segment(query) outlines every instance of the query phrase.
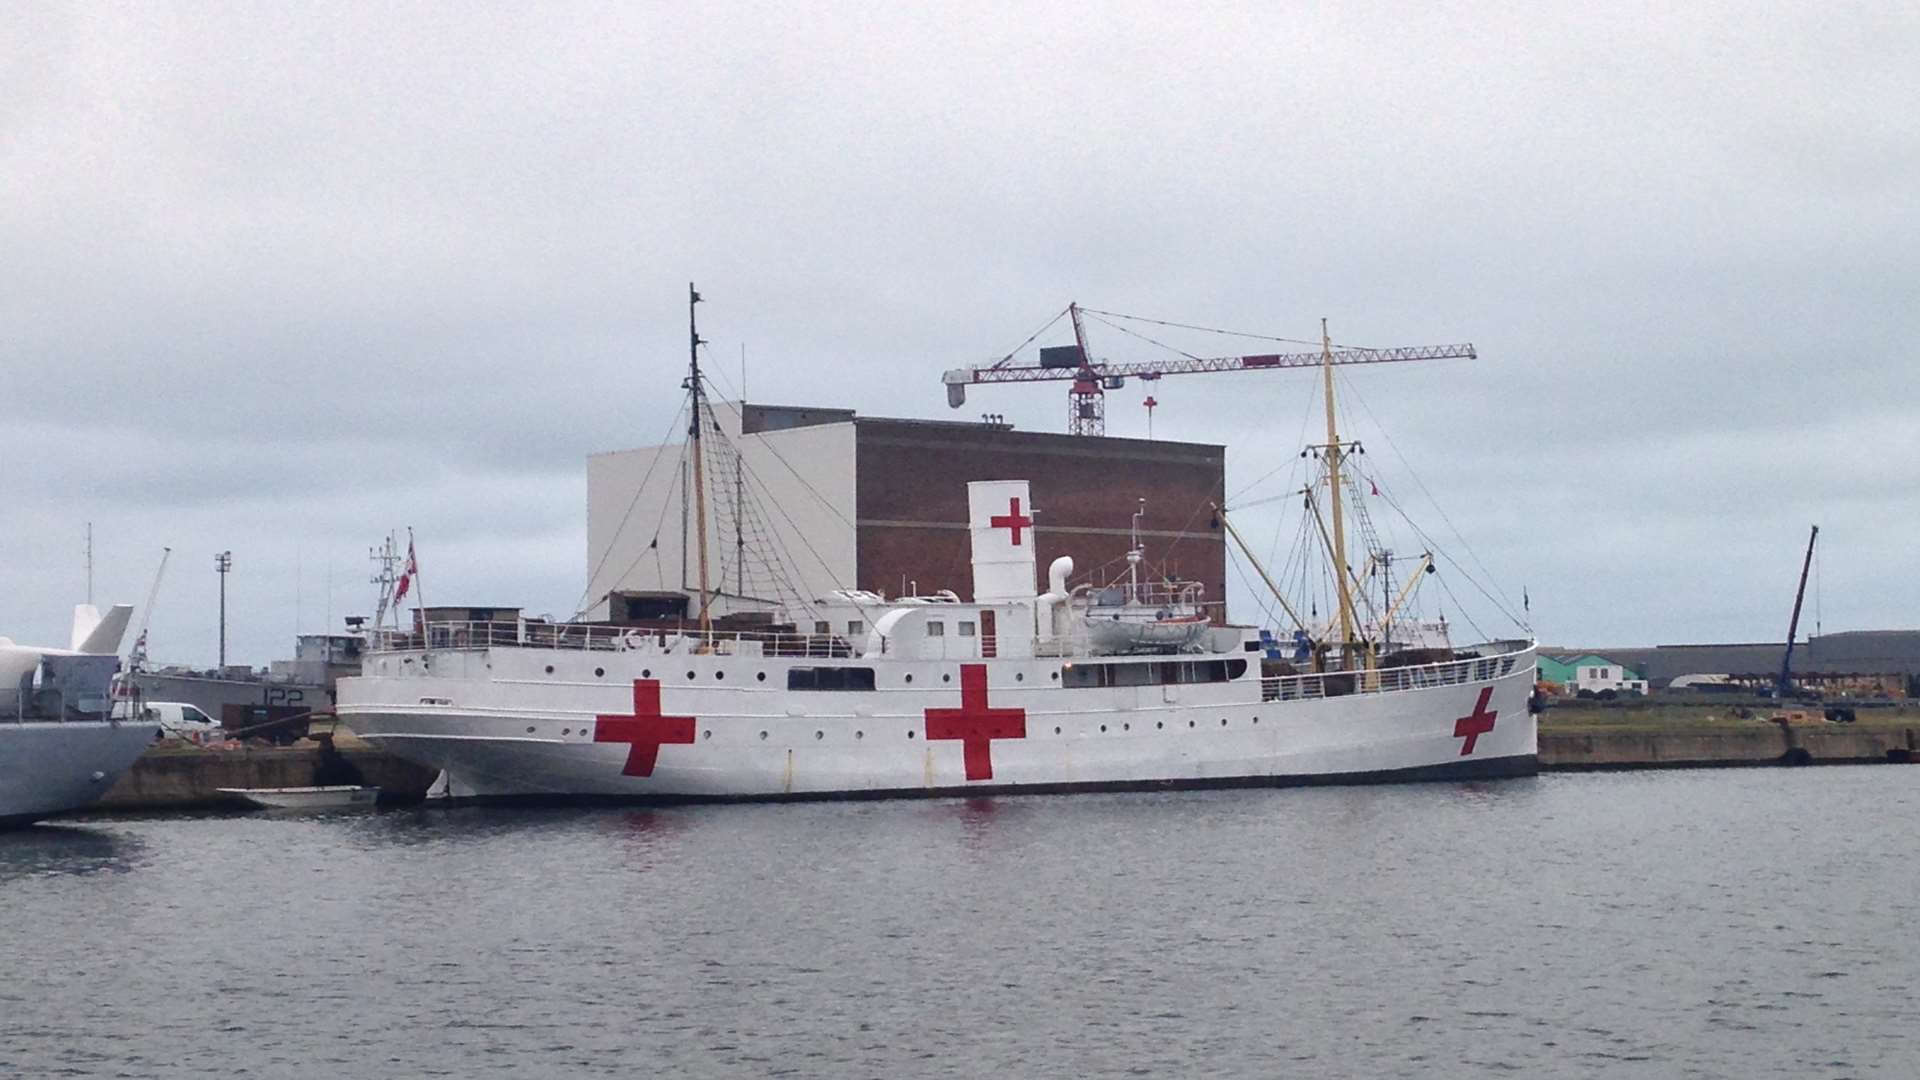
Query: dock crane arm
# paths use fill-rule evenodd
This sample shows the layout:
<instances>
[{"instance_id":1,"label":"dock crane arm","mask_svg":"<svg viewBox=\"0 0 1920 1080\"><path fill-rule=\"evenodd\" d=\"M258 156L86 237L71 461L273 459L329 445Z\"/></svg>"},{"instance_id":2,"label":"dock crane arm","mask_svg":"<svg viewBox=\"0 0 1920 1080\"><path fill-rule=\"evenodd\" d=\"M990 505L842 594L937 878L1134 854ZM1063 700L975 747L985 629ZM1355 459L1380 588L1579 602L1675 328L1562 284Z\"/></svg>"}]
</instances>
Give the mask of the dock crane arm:
<instances>
[{"instance_id":1,"label":"dock crane arm","mask_svg":"<svg viewBox=\"0 0 1920 1080\"><path fill-rule=\"evenodd\" d=\"M1794 603L1781 671L1775 682L1774 693L1776 699L1785 699L1792 692L1791 664L1808 576L1819 530L1818 524L1812 526Z\"/></svg>"},{"instance_id":2,"label":"dock crane arm","mask_svg":"<svg viewBox=\"0 0 1920 1080\"><path fill-rule=\"evenodd\" d=\"M1175 374L1310 368L1332 365L1373 364L1451 358L1476 359L1477 353L1472 343L1375 349L1346 347L1295 353L1274 353L1205 358L1189 356L1149 362L1115 363L1095 360L1089 351L1080 306L1074 303L1063 314L1071 317L1076 345L1071 363L1012 364L1010 356L982 366L947 370L942 377L950 407L959 408L966 403L966 388L973 385L1071 380L1069 430L1075 434L1104 434L1103 394L1108 390L1119 389L1128 378L1152 380Z\"/></svg>"}]
</instances>

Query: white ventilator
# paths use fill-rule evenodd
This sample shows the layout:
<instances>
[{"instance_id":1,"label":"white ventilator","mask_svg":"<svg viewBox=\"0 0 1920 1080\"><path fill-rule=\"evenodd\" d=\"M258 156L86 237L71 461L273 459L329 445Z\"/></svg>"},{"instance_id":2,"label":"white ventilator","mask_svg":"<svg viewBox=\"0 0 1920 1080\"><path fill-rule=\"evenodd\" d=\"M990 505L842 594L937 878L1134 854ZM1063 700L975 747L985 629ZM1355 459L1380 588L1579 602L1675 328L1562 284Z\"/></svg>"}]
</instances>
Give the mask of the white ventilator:
<instances>
[{"instance_id":1,"label":"white ventilator","mask_svg":"<svg viewBox=\"0 0 1920 1080\"><path fill-rule=\"evenodd\" d=\"M970 481L968 493L975 603L989 604L1018 600L1030 601L1036 596L1036 562L1033 529L1034 512L1031 503L1028 480Z\"/></svg>"}]
</instances>

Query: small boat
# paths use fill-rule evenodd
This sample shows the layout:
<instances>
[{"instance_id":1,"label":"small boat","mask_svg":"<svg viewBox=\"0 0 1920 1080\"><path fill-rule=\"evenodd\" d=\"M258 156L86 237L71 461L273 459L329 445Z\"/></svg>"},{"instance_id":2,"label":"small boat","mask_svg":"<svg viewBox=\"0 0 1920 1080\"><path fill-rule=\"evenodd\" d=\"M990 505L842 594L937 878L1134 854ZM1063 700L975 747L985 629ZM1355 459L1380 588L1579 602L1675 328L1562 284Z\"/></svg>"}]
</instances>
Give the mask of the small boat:
<instances>
[{"instance_id":1,"label":"small boat","mask_svg":"<svg viewBox=\"0 0 1920 1080\"><path fill-rule=\"evenodd\" d=\"M380 788L372 786L344 785L278 788L219 788L220 793L238 797L258 807L277 809L310 809L371 808L377 800Z\"/></svg>"}]
</instances>

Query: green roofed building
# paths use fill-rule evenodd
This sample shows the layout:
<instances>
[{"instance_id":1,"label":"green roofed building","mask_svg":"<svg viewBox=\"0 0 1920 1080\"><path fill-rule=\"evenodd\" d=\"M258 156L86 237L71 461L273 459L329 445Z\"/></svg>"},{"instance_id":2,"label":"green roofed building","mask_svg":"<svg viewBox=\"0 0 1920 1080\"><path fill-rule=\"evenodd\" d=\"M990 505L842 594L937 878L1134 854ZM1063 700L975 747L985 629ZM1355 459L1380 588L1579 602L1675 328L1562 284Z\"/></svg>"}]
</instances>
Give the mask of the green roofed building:
<instances>
[{"instance_id":1,"label":"green roofed building","mask_svg":"<svg viewBox=\"0 0 1920 1080\"><path fill-rule=\"evenodd\" d=\"M1553 656L1542 653L1537 656L1537 679L1561 684L1569 695L1585 690L1597 693L1604 691L1647 693L1647 681L1636 671L1599 654L1586 654Z\"/></svg>"}]
</instances>

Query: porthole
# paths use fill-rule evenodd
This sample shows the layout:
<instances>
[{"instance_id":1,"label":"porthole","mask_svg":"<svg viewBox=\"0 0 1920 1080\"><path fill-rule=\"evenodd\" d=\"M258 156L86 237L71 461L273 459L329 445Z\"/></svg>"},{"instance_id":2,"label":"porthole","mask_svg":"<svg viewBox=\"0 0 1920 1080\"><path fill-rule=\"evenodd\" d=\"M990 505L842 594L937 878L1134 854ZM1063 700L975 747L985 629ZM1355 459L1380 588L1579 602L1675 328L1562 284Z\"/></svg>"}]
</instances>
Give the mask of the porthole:
<instances>
[{"instance_id":1,"label":"porthole","mask_svg":"<svg viewBox=\"0 0 1920 1080\"><path fill-rule=\"evenodd\" d=\"M762 682L766 681L767 676L765 672L761 671L756 674L756 680Z\"/></svg>"},{"instance_id":2,"label":"porthole","mask_svg":"<svg viewBox=\"0 0 1920 1080\"><path fill-rule=\"evenodd\" d=\"M909 683L913 683L913 675L909 673L904 676L904 682Z\"/></svg>"},{"instance_id":3,"label":"porthole","mask_svg":"<svg viewBox=\"0 0 1920 1080\"><path fill-rule=\"evenodd\" d=\"M711 738L712 734L711 729L706 729L708 730L703 730L702 735L703 740Z\"/></svg>"},{"instance_id":4,"label":"porthole","mask_svg":"<svg viewBox=\"0 0 1920 1080\"><path fill-rule=\"evenodd\" d=\"M725 676L723 671L716 671L715 676L716 680L723 680Z\"/></svg>"},{"instance_id":5,"label":"porthole","mask_svg":"<svg viewBox=\"0 0 1920 1080\"><path fill-rule=\"evenodd\" d=\"M820 730L816 730L815 737L817 741L824 739L824 731Z\"/></svg>"},{"instance_id":6,"label":"porthole","mask_svg":"<svg viewBox=\"0 0 1920 1080\"><path fill-rule=\"evenodd\" d=\"M759 732L759 738L764 741L768 738L769 734L767 730L763 730Z\"/></svg>"},{"instance_id":7,"label":"porthole","mask_svg":"<svg viewBox=\"0 0 1920 1080\"><path fill-rule=\"evenodd\" d=\"M1223 717L1220 722L1223 727L1228 726L1228 719Z\"/></svg>"},{"instance_id":8,"label":"porthole","mask_svg":"<svg viewBox=\"0 0 1920 1080\"><path fill-rule=\"evenodd\" d=\"M604 668L597 667L593 670L596 677L604 677Z\"/></svg>"},{"instance_id":9,"label":"porthole","mask_svg":"<svg viewBox=\"0 0 1920 1080\"><path fill-rule=\"evenodd\" d=\"M1054 734L1058 735L1062 734L1062 729L1057 726L1054 729Z\"/></svg>"},{"instance_id":10,"label":"porthole","mask_svg":"<svg viewBox=\"0 0 1920 1080\"><path fill-rule=\"evenodd\" d=\"M943 682L951 682L951 673L943 673L942 678Z\"/></svg>"},{"instance_id":11,"label":"porthole","mask_svg":"<svg viewBox=\"0 0 1920 1080\"><path fill-rule=\"evenodd\" d=\"M1190 729L1196 727L1195 721L1190 720L1189 725Z\"/></svg>"},{"instance_id":12,"label":"porthole","mask_svg":"<svg viewBox=\"0 0 1920 1080\"><path fill-rule=\"evenodd\" d=\"M1164 722L1156 722L1156 729L1164 729Z\"/></svg>"},{"instance_id":13,"label":"porthole","mask_svg":"<svg viewBox=\"0 0 1920 1080\"><path fill-rule=\"evenodd\" d=\"M855 736L856 740L860 740L864 738L864 732L856 729Z\"/></svg>"},{"instance_id":14,"label":"porthole","mask_svg":"<svg viewBox=\"0 0 1920 1080\"><path fill-rule=\"evenodd\" d=\"M643 669L641 674L643 678L651 678L651 673L650 669Z\"/></svg>"},{"instance_id":15,"label":"porthole","mask_svg":"<svg viewBox=\"0 0 1920 1080\"><path fill-rule=\"evenodd\" d=\"M537 729L533 726L528 726L526 730L528 734L534 734Z\"/></svg>"},{"instance_id":16,"label":"porthole","mask_svg":"<svg viewBox=\"0 0 1920 1080\"><path fill-rule=\"evenodd\" d=\"M690 681L696 677L696 672L691 670L687 671L687 677Z\"/></svg>"},{"instance_id":17,"label":"porthole","mask_svg":"<svg viewBox=\"0 0 1920 1080\"><path fill-rule=\"evenodd\" d=\"M1024 681L1024 672L1017 672L1015 676L1016 681Z\"/></svg>"},{"instance_id":18,"label":"porthole","mask_svg":"<svg viewBox=\"0 0 1920 1080\"><path fill-rule=\"evenodd\" d=\"M1123 723L1123 731L1130 731L1130 723Z\"/></svg>"},{"instance_id":19,"label":"porthole","mask_svg":"<svg viewBox=\"0 0 1920 1080\"><path fill-rule=\"evenodd\" d=\"M915 739L915 731L909 730L905 736L910 740Z\"/></svg>"},{"instance_id":20,"label":"porthole","mask_svg":"<svg viewBox=\"0 0 1920 1080\"><path fill-rule=\"evenodd\" d=\"M1051 673L1051 677L1054 681L1058 681L1061 677L1060 672L1056 671Z\"/></svg>"},{"instance_id":21,"label":"porthole","mask_svg":"<svg viewBox=\"0 0 1920 1080\"><path fill-rule=\"evenodd\" d=\"M1102 724L1099 728L1100 732L1106 733L1108 729L1107 725Z\"/></svg>"},{"instance_id":22,"label":"porthole","mask_svg":"<svg viewBox=\"0 0 1920 1080\"><path fill-rule=\"evenodd\" d=\"M1251 722L1256 725L1259 723L1259 718L1257 717L1253 717Z\"/></svg>"},{"instance_id":23,"label":"porthole","mask_svg":"<svg viewBox=\"0 0 1920 1080\"><path fill-rule=\"evenodd\" d=\"M553 665L545 665L545 673L550 675L554 673L554 669Z\"/></svg>"},{"instance_id":24,"label":"porthole","mask_svg":"<svg viewBox=\"0 0 1920 1080\"><path fill-rule=\"evenodd\" d=\"M566 736L571 734L571 728L563 728L562 735Z\"/></svg>"}]
</instances>

